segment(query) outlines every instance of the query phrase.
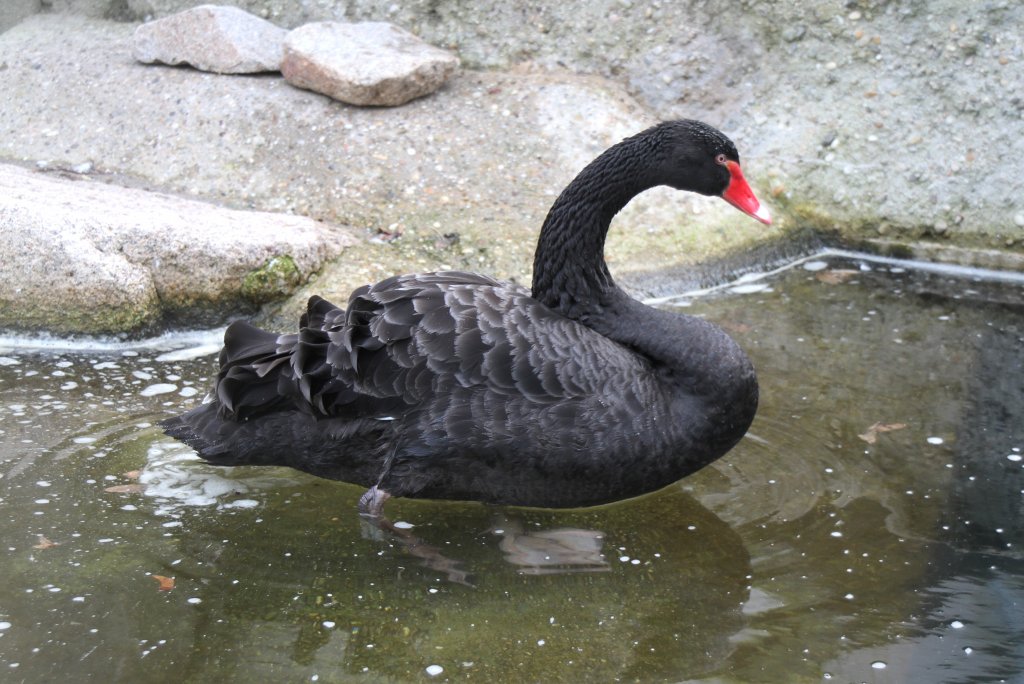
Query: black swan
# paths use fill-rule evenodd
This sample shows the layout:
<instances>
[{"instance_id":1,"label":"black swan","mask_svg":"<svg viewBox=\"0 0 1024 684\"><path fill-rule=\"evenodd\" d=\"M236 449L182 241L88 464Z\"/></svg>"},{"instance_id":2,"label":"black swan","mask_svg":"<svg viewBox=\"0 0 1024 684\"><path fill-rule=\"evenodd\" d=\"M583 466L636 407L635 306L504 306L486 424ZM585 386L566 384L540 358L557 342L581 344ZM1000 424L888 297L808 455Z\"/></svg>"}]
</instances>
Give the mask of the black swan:
<instances>
[{"instance_id":1,"label":"black swan","mask_svg":"<svg viewBox=\"0 0 1024 684\"><path fill-rule=\"evenodd\" d=\"M752 422L759 400L753 364L725 331L702 319L654 309L634 300L614 284L602 255L612 217L640 192L660 184L722 198L766 225L772 221L743 178L735 145L721 132L699 121L664 122L612 146L584 169L555 200L541 231L535 257L532 290L473 273L445 272L396 276L353 291L344 310L314 295L296 334L277 335L238 321L227 328L217 378L208 402L161 423L167 434L193 447L208 462L220 465L280 465L369 488L358 506L363 515L378 517L388 496L466 500L539 507L578 507L602 504L646 493L670 484L719 458L737 443Z\"/></svg>"}]
</instances>

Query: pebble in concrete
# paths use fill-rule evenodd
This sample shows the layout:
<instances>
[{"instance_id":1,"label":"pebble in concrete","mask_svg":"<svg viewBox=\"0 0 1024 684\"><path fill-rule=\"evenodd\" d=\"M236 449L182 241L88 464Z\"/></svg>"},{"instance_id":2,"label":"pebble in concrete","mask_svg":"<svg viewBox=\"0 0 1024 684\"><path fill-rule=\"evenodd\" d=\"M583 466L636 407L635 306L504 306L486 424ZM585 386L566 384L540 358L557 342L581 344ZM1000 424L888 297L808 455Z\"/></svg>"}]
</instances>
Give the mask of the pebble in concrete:
<instances>
[{"instance_id":1,"label":"pebble in concrete","mask_svg":"<svg viewBox=\"0 0 1024 684\"><path fill-rule=\"evenodd\" d=\"M221 73L253 73L279 70L282 54L282 44L288 31L235 7L210 5L201 5L191 9L141 25L135 31L133 41L135 59L146 64L158 62L171 65L186 63L200 70Z\"/></svg>"},{"instance_id":2,"label":"pebble in concrete","mask_svg":"<svg viewBox=\"0 0 1024 684\"><path fill-rule=\"evenodd\" d=\"M459 61L455 55L426 43L414 35L392 24L381 22L350 23L332 22L319 22L302 26L289 33L285 40L281 70L286 80L293 85L324 94L348 104L361 105L396 106L431 93L440 87L458 67Z\"/></svg>"}]
</instances>

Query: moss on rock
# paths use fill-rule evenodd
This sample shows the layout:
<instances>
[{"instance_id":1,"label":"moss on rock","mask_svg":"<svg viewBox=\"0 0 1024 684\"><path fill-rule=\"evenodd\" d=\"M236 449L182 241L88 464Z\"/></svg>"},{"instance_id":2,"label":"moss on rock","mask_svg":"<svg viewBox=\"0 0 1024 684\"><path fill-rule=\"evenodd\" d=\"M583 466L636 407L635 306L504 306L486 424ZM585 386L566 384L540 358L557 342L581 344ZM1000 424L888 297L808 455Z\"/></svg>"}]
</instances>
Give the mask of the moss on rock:
<instances>
[{"instance_id":1,"label":"moss on rock","mask_svg":"<svg viewBox=\"0 0 1024 684\"><path fill-rule=\"evenodd\" d=\"M282 298L294 291L303 282L303 276L293 258L288 255L278 255L270 259L262 266L247 273L243 278L241 286L241 293L248 300L255 304L262 304Z\"/></svg>"}]
</instances>

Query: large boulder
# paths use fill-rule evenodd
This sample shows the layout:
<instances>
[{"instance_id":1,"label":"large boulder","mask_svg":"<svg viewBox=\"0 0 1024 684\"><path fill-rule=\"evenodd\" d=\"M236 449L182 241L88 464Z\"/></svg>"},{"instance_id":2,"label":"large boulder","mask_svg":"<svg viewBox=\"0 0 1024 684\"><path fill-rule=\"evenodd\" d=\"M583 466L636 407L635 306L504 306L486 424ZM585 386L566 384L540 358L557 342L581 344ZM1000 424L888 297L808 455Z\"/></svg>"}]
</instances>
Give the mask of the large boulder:
<instances>
[{"instance_id":1,"label":"large boulder","mask_svg":"<svg viewBox=\"0 0 1024 684\"><path fill-rule=\"evenodd\" d=\"M287 34L281 71L287 81L295 86L324 94L343 102L356 105L397 106L433 92L443 84L458 66L458 58L451 53L429 45L407 31L386 22L343 23L339 22L317 22L300 27Z\"/></svg>"},{"instance_id":2,"label":"large boulder","mask_svg":"<svg viewBox=\"0 0 1024 684\"><path fill-rule=\"evenodd\" d=\"M230 74L278 71L282 56L282 45L287 32L265 20L232 6L201 5L173 15L142 24L135 30L133 38L133 52L135 59L144 63L187 64L204 71Z\"/></svg>"},{"instance_id":3,"label":"large boulder","mask_svg":"<svg viewBox=\"0 0 1024 684\"><path fill-rule=\"evenodd\" d=\"M48 173L0 164L0 298L0 328L61 333L113 333L139 331L170 321L192 324L222 320L230 310L250 311L259 305L287 295L355 240L346 230L297 216L233 210L184 198L104 184L65 173Z\"/></svg>"}]
</instances>

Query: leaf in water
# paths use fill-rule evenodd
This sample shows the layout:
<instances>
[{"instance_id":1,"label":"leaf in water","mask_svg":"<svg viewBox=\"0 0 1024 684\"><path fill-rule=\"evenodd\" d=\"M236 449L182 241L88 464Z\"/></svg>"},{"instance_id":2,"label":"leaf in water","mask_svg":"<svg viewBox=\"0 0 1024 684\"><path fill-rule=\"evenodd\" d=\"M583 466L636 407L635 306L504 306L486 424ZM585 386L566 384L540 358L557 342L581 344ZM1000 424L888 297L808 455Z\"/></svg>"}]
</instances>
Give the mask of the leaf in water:
<instances>
[{"instance_id":1,"label":"leaf in water","mask_svg":"<svg viewBox=\"0 0 1024 684\"><path fill-rule=\"evenodd\" d=\"M159 585L158 588L159 591L171 591L175 586L175 580L173 577L169 577L158 575L151 575L152 578L157 581Z\"/></svg>"},{"instance_id":2,"label":"leaf in water","mask_svg":"<svg viewBox=\"0 0 1024 684\"><path fill-rule=\"evenodd\" d=\"M132 480L138 480L141 474L141 470L136 469L123 473L121 477Z\"/></svg>"},{"instance_id":3,"label":"leaf in water","mask_svg":"<svg viewBox=\"0 0 1024 684\"><path fill-rule=\"evenodd\" d=\"M903 423L893 423L885 424L878 422L869 427L865 433L857 436L868 444L876 444L878 433L884 433L903 429L908 426Z\"/></svg>"},{"instance_id":4,"label":"leaf in water","mask_svg":"<svg viewBox=\"0 0 1024 684\"><path fill-rule=\"evenodd\" d=\"M48 549L59 545L59 542L53 542L40 533L37 537L37 543L32 547L35 549Z\"/></svg>"},{"instance_id":5,"label":"leaf in water","mask_svg":"<svg viewBox=\"0 0 1024 684\"><path fill-rule=\"evenodd\" d=\"M112 493L140 493L145 490L146 486L142 484L134 483L133 484L115 485L104 489L105 492Z\"/></svg>"},{"instance_id":6,"label":"leaf in water","mask_svg":"<svg viewBox=\"0 0 1024 684\"><path fill-rule=\"evenodd\" d=\"M849 269L832 269L817 273L815 276L818 280L824 283L833 285L843 283L849 280L858 274L858 271Z\"/></svg>"}]
</instances>

